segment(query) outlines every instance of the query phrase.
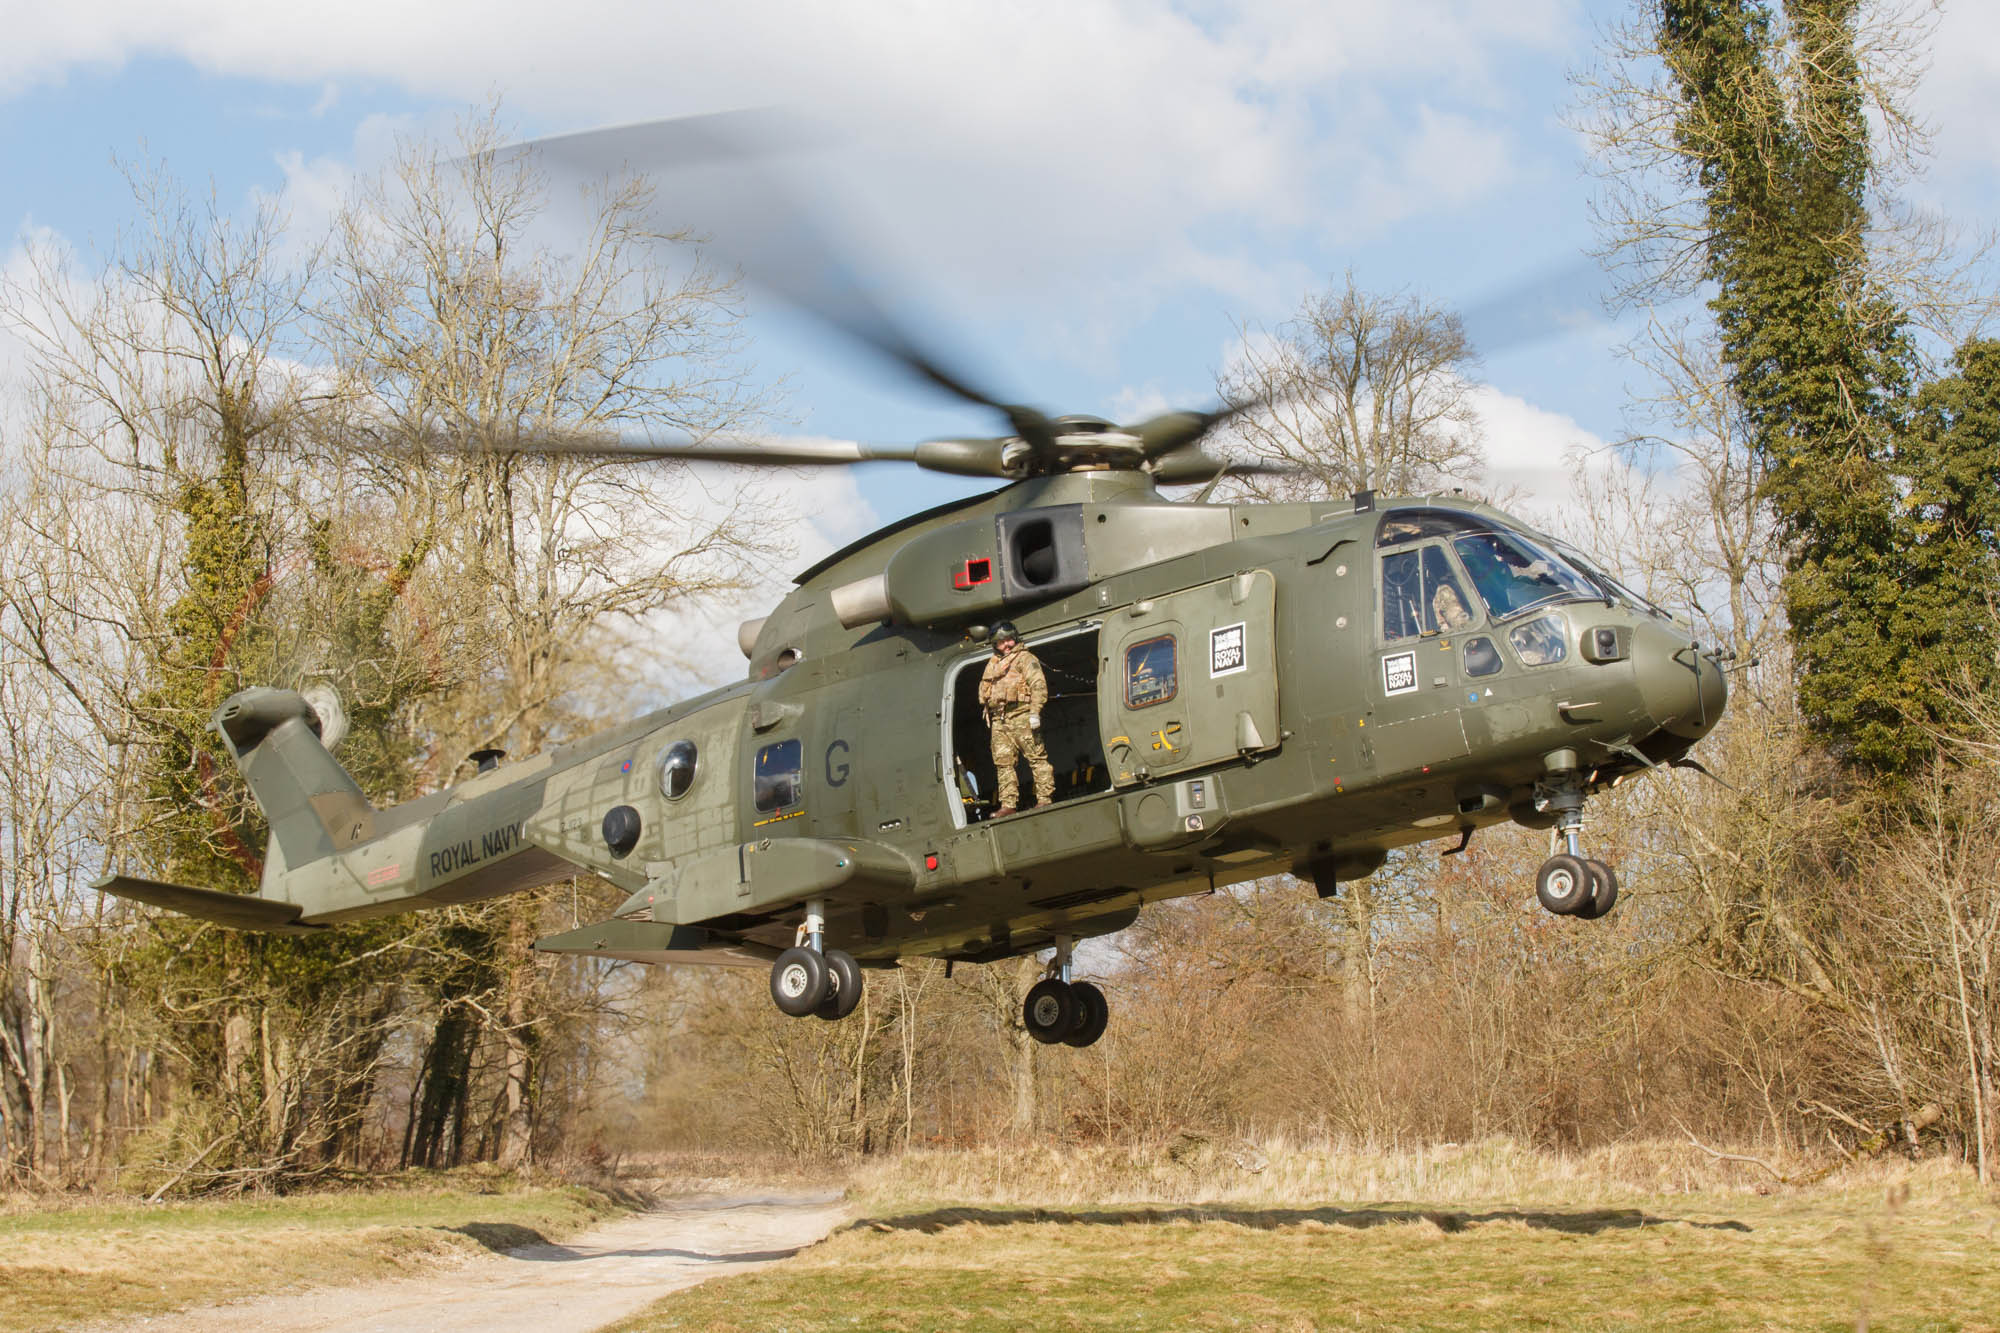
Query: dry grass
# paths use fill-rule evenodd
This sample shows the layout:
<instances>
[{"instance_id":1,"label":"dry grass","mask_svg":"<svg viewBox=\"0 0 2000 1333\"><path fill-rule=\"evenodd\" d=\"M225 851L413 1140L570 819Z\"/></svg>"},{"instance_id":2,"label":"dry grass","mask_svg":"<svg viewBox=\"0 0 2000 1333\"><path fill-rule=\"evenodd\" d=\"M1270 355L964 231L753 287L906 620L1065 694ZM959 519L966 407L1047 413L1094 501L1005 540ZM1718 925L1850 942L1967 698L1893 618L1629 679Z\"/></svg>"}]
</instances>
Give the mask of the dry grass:
<instances>
[{"instance_id":1,"label":"dry grass","mask_svg":"<svg viewBox=\"0 0 2000 1333\"><path fill-rule=\"evenodd\" d=\"M1025 1150L919 1155L863 1169L856 1191L865 1219L784 1266L672 1296L619 1329L1131 1329L1844 1328L2000 1329L2000 1206L1961 1170L1941 1163L1870 1167L1814 1189L1756 1187L1736 1168L1665 1145L1559 1157L1497 1143L1457 1149L1364 1153L1265 1145L1268 1169L1248 1174L1210 1146L1181 1152L1185 1165L1127 1150Z\"/></svg>"},{"instance_id":2,"label":"dry grass","mask_svg":"<svg viewBox=\"0 0 2000 1333\"><path fill-rule=\"evenodd\" d=\"M1040 1143L945 1152L920 1151L866 1163L857 1170L849 1197L871 1211L939 1201L1033 1204L1060 1207L1128 1202L1173 1203L1208 1202L1293 1204L1337 1199L1532 1200L1545 1204L1591 1204L1772 1186L1770 1175L1748 1164L1718 1161L1690 1145L1655 1142L1622 1144L1576 1153L1546 1152L1506 1140L1402 1148L1340 1142L1185 1138L1161 1148L1138 1145L1069 1146Z\"/></svg>"},{"instance_id":3,"label":"dry grass","mask_svg":"<svg viewBox=\"0 0 2000 1333\"><path fill-rule=\"evenodd\" d=\"M639 1187L651 1194L669 1197L730 1194L770 1190L801 1191L845 1188L852 1178L851 1164L841 1161L816 1161L780 1151L675 1150L626 1155L617 1163L617 1178L622 1184Z\"/></svg>"},{"instance_id":4,"label":"dry grass","mask_svg":"<svg viewBox=\"0 0 2000 1333\"><path fill-rule=\"evenodd\" d=\"M409 1173L379 1187L283 1197L149 1205L135 1202L51 1206L22 1198L0 1205L0 1328L15 1330L73 1328L82 1322L155 1313L281 1289L344 1283L399 1275L483 1253L563 1237L621 1208L607 1192L573 1186L537 1187L496 1172Z\"/></svg>"}]
</instances>

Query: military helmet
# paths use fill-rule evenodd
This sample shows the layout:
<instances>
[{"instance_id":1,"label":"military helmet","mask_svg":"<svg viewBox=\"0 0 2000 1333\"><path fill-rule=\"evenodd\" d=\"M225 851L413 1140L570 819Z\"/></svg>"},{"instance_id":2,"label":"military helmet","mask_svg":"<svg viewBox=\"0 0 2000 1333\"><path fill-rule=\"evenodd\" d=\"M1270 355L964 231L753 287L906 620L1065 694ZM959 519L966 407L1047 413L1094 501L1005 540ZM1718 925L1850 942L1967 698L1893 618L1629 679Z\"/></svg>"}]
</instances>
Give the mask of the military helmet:
<instances>
[{"instance_id":1,"label":"military helmet","mask_svg":"<svg viewBox=\"0 0 2000 1333\"><path fill-rule=\"evenodd\" d=\"M1003 620L993 626L990 636L990 641L996 645L1008 639L1018 640L1020 636L1016 626L1010 621Z\"/></svg>"}]
</instances>

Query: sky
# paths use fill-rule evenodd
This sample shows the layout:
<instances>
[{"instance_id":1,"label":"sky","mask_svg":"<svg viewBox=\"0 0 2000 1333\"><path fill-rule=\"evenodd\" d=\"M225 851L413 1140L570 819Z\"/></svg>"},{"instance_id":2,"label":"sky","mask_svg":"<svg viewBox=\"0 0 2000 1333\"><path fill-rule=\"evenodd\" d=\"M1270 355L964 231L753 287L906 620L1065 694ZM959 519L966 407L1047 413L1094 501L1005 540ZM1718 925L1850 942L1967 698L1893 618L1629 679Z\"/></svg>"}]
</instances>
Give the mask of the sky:
<instances>
[{"instance_id":1,"label":"sky","mask_svg":"<svg viewBox=\"0 0 2000 1333\"><path fill-rule=\"evenodd\" d=\"M150 160L228 203L281 192L301 230L326 217L351 175L380 165L400 134L448 135L456 119L496 96L524 138L710 111L779 106L827 131L823 145L794 155L800 190L831 229L853 242L875 292L979 379L1014 401L1120 419L1214 401L1215 372L1247 327L1268 326L1349 270L1365 289L1409 292L1464 310L1484 353L1480 394L1493 479L1562 503L1565 453L1617 438L1634 373L1613 351L1630 329L1604 317L1584 276L1593 239L1585 146L1565 121L1602 27L1629 12L1610 0L1184 0L881 0L871 3L446 0L291 7L247 0L73 0L64 6L0 1L0 207L7 264L31 230L103 250L133 213L117 160ZM978 409L942 398L770 301L752 299L749 325L757 374L783 386L785 431L868 441L994 433L997 424ZM1930 74L1914 101L1934 134L1929 172L1906 189L1911 202L1978 230L2000 224L1999 7L1958 0L1935 18ZM882 463L801 484L812 524L799 543L798 564L878 523L981 486Z\"/></svg>"}]
</instances>

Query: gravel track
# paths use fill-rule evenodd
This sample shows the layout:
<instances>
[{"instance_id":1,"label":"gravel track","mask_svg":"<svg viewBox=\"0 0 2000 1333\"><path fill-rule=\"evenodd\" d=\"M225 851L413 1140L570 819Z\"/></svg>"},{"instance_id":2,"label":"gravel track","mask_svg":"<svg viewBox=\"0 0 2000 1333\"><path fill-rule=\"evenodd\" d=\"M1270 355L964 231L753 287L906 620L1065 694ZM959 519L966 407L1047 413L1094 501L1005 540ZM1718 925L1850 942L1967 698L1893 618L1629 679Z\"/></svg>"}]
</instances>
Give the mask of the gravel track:
<instances>
[{"instance_id":1,"label":"gravel track","mask_svg":"<svg viewBox=\"0 0 2000 1333\"><path fill-rule=\"evenodd\" d=\"M462 1267L432 1275L259 1297L130 1322L119 1327L152 1332L305 1333L321 1330L352 1330L356 1333L412 1333L451 1329L536 1333L586 1333L635 1312L657 1298L716 1276L752 1270L779 1261L824 1237L846 1217L838 1192L788 1195L737 1195L678 1201L593 1228L562 1244L538 1244L474 1260Z\"/></svg>"}]
</instances>

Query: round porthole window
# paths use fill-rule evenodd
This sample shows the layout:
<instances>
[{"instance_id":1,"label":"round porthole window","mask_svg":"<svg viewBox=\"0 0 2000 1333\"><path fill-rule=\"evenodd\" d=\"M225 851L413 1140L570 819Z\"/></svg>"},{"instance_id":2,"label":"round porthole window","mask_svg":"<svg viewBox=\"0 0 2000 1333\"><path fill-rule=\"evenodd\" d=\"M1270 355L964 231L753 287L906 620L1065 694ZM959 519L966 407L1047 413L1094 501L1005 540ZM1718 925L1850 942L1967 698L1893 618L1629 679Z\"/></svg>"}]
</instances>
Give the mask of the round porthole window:
<instances>
[{"instance_id":1,"label":"round porthole window","mask_svg":"<svg viewBox=\"0 0 2000 1333\"><path fill-rule=\"evenodd\" d=\"M671 801L684 797L692 785L696 773L697 751L693 742L682 740L669 745L661 754L659 782L663 795Z\"/></svg>"}]
</instances>

